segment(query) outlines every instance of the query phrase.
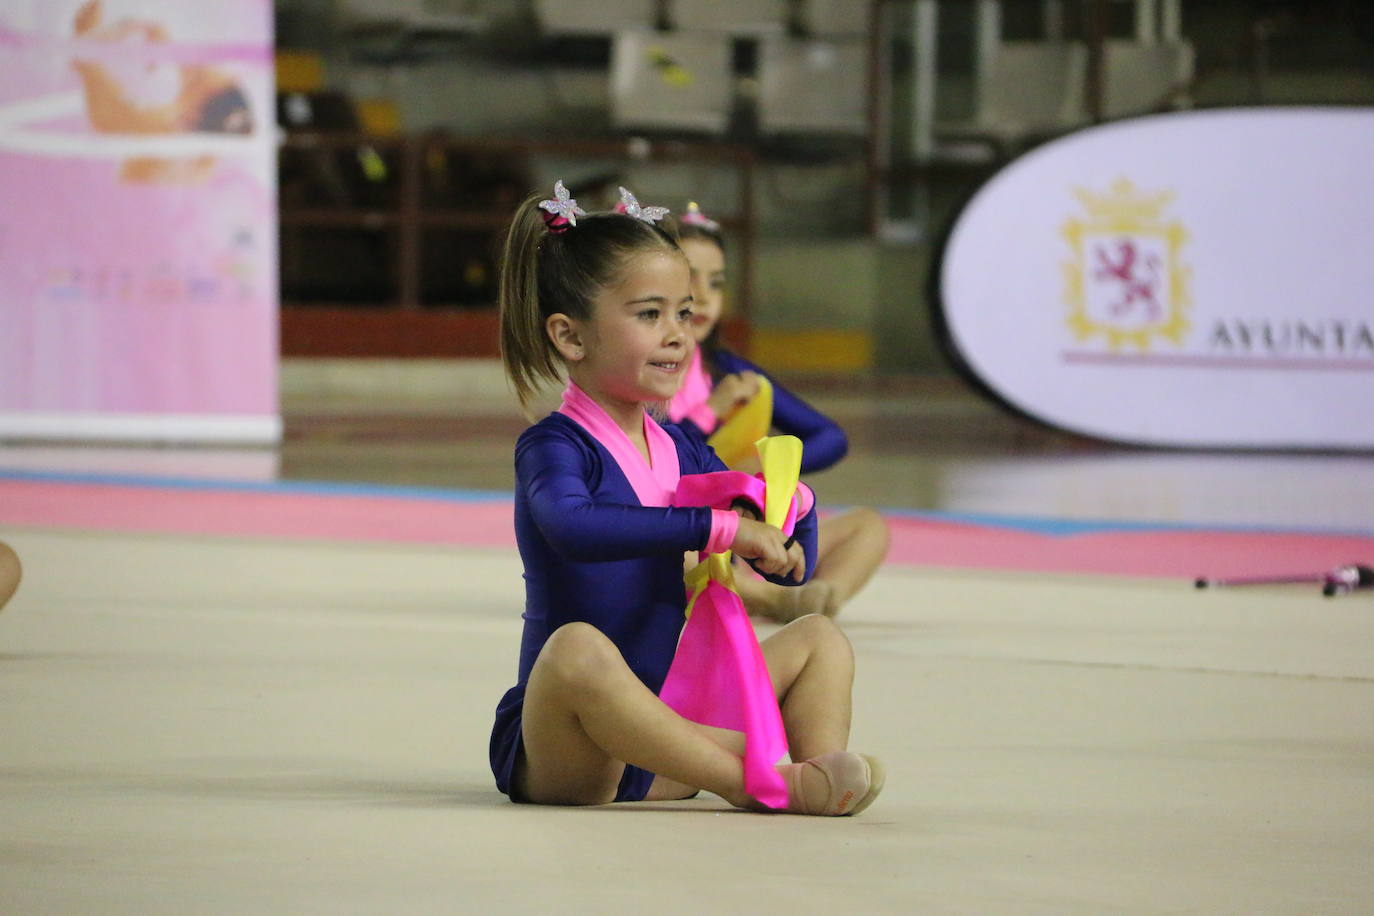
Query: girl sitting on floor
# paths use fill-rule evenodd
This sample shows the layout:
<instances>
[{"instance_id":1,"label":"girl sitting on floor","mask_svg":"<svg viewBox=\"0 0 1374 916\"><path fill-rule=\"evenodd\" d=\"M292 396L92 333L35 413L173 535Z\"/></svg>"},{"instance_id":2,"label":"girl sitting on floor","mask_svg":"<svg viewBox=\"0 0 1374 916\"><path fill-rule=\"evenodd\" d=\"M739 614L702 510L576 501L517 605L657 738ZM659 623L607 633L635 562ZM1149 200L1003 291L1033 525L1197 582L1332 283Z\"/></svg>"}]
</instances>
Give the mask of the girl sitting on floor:
<instances>
[{"instance_id":1,"label":"girl sitting on floor","mask_svg":"<svg viewBox=\"0 0 1374 916\"><path fill-rule=\"evenodd\" d=\"M705 442L655 420L647 410L674 397L695 350L689 266L675 240L654 222L666 211L640 206L625 192L627 212L588 215L559 182L552 200L528 199L517 211L506 243L499 292L503 361L522 405L543 382L568 381L561 408L527 429L516 444L515 526L527 596L517 682L499 701L489 757L498 787L515 801L563 805L688 798L704 788L740 808L763 808L744 788L743 734L688 721L659 699L684 623L683 554L687 550L732 551L780 587L802 583L815 547L815 507L802 510L791 541L779 529L730 510L668 505L681 476L726 470ZM847 639L828 618L812 615L784 627L761 644L794 763L780 764L789 812L822 815L851 815L868 807L882 786L882 770L874 759L847 751L854 659Z\"/></svg>"}]
</instances>

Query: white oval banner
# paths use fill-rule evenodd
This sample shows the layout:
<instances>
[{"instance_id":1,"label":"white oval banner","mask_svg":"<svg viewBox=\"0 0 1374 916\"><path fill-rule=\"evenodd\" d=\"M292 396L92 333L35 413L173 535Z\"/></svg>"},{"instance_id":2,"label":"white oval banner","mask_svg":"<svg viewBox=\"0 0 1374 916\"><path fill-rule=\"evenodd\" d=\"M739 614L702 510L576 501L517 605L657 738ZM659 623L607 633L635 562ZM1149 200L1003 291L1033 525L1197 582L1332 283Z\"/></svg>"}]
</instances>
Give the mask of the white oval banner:
<instances>
[{"instance_id":1,"label":"white oval banner","mask_svg":"<svg viewBox=\"0 0 1374 916\"><path fill-rule=\"evenodd\" d=\"M940 267L940 300L951 342L972 371L1012 407L1055 426L1098 437L1154 446L1374 449L1374 108L1205 110L1154 116L1093 127L1037 148L1004 168L977 193L953 226Z\"/></svg>"}]
</instances>

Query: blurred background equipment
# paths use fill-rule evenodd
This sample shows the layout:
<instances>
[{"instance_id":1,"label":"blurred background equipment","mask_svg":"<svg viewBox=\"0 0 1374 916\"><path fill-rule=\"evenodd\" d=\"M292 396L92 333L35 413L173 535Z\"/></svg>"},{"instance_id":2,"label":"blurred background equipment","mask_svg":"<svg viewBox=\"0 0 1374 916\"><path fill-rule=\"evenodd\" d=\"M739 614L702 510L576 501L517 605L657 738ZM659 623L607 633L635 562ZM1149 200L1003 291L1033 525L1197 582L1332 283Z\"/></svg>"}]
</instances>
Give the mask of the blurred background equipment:
<instances>
[{"instance_id":1,"label":"blurred background equipment","mask_svg":"<svg viewBox=\"0 0 1374 916\"><path fill-rule=\"evenodd\" d=\"M614 38L611 79L612 124L624 130L661 130L699 132L719 137L725 133L731 115L732 87L730 68L731 47L727 37L708 33L696 34L618 31Z\"/></svg>"},{"instance_id":2,"label":"blurred background equipment","mask_svg":"<svg viewBox=\"0 0 1374 916\"><path fill-rule=\"evenodd\" d=\"M449 354L469 353L491 323L491 247L502 231L501 194L485 190L615 173L617 182L656 190L656 199L701 199L711 212L732 215L736 327L758 351L799 370L947 373L929 311L928 280L939 239L964 201L1009 159L1048 140L1103 121L1162 111L1275 102L1374 103L1374 28L1365 4L1182 2L1175 0L756 0L752 2L560 0L379 0L375 3L278 0L280 52L317 60L317 90L351 101L353 127L338 119L307 129L284 122L283 209L284 353L326 355L330 328L366 322L344 353L374 338L380 355L435 354L438 340L463 340ZM302 156L317 160L304 179ZM294 198L303 179L309 200Z\"/></svg>"}]
</instances>

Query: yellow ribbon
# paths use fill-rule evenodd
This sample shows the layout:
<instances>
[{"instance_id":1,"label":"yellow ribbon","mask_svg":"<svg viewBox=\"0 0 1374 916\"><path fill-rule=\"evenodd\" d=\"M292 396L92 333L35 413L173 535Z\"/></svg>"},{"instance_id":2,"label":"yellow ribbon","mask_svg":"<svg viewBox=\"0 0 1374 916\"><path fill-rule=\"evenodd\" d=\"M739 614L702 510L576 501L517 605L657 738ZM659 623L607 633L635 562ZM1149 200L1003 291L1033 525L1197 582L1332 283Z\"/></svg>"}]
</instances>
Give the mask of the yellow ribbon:
<instances>
[{"instance_id":1,"label":"yellow ribbon","mask_svg":"<svg viewBox=\"0 0 1374 916\"><path fill-rule=\"evenodd\" d=\"M787 435L760 438L754 445L759 456L765 487L766 498L764 522L781 530L785 521L798 485L803 446L799 437Z\"/></svg>"},{"instance_id":2,"label":"yellow ribbon","mask_svg":"<svg viewBox=\"0 0 1374 916\"><path fill-rule=\"evenodd\" d=\"M719 553L710 554L705 561L699 563L685 574L684 581L692 592L685 611L685 617L690 618L696 601L705 590L710 582L714 580L732 592L736 591L731 559L731 552L727 550Z\"/></svg>"},{"instance_id":3,"label":"yellow ribbon","mask_svg":"<svg viewBox=\"0 0 1374 916\"><path fill-rule=\"evenodd\" d=\"M766 376L758 375L759 386L754 396L732 413L709 438L708 442L727 466L733 469L753 454L758 441L767 437L771 429L773 410L773 392L771 383Z\"/></svg>"},{"instance_id":4,"label":"yellow ribbon","mask_svg":"<svg viewBox=\"0 0 1374 916\"><path fill-rule=\"evenodd\" d=\"M762 437L753 443L761 463L765 488L764 522L780 530L785 522L798 484L803 447L800 439L794 436ZM684 581L692 593L684 613L690 618L695 602L712 580L737 594L731 559L731 551L725 550L708 556L685 574Z\"/></svg>"}]
</instances>

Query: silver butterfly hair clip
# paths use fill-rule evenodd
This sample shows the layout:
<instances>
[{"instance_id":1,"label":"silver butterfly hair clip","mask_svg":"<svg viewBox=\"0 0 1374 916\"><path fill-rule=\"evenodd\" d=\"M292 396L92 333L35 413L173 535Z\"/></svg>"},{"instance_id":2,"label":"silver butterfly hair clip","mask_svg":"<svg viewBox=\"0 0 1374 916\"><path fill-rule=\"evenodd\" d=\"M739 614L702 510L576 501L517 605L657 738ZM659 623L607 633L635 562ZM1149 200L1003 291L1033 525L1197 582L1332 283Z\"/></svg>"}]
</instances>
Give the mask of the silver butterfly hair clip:
<instances>
[{"instance_id":1,"label":"silver butterfly hair clip","mask_svg":"<svg viewBox=\"0 0 1374 916\"><path fill-rule=\"evenodd\" d=\"M648 206L641 206L635 197L629 190L619 186L620 202L615 209L620 212L652 224L662 219L671 212L667 207Z\"/></svg>"},{"instance_id":2,"label":"silver butterfly hair clip","mask_svg":"<svg viewBox=\"0 0 1374 916\"><path fill-rule=\"evenodd\" d=\"M571 226L576 226L576 216L586 216L586 212L578 206L560 179L556 181L554 188L554 198L541 201L538 206L545 211L544 220L550 232L557 234L566 231Z\"/></svg>"}]
</instances>

